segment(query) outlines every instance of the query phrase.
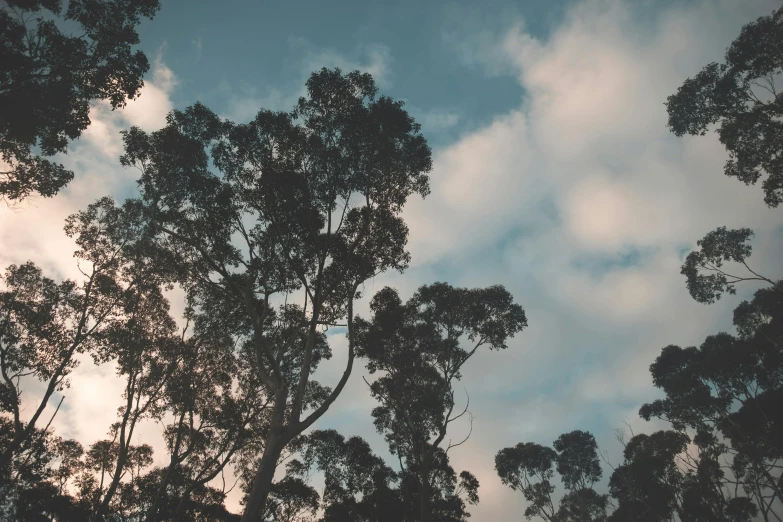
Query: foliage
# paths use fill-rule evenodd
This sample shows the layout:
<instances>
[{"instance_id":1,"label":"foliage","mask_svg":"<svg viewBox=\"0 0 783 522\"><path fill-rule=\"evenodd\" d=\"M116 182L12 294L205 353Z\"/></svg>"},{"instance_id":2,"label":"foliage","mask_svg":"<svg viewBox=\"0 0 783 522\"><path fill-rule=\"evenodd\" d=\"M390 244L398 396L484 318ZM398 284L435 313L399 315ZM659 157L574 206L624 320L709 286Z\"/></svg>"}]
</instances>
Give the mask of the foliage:
<instances>
[{"instance_id":1,"label":"foliage","mask_svg":"<svg viewBox=\"0 0 783 522\"><path fill-rule=\"evenodd\" d=\"M354 436L346 439L334 430L317 430L305 436L299 442L300 448L300 459L291 461L287 467L289 474L300 479L307 479L312 469L324 474L324 486L320 507L323 511L322 522L349 520L360 522L380 522L398 520L403 508L399 492L395 486L398 481L398 476L382 459L373 453L368 443L359 437Z\"/></svg>"},{"instance_id":2,"label":"foliage","mask_svg":"<svg viewBox=\"0 0 783 522\"><path fill-rule=\"evenodd\" d=\"M525 511L526 518L531 519L535 517L551 522L598 522L607 520L608 496L597 493L593 487L603 476L598 458L597 445L593 436L587 432L576 430L562 435L555 441L552 448L529 442L500 450L495 458L495 468L503 484L523 493L528 505ZM554 467L559 475L566 491L557 507L552 496L556 489L554 482L555 472Z\"/></svg>"},{"instance_id":3,"label":"foliage","mask_svg":"<svg viewBox=\"0 0 783 522\"><path fill-rule=\"evenodd\" d=\"M711 486L711 490L720 492L720 501L714 504L739 509L739 503L752 501L753 507L766 517L769 512L778 513L781 494L781 473L777 463L783 456L783 447L780 443L783 426L783 333L783 295L778 284L758 290L751 301L745 301L735 311L735 324L739 332L736 336L722 333L708 337L699 348L668 346L650 367L654 384L665 392L666 397L643 406L639 413L646 420L655 417L667 420L680 433L690 430L697 433L693 440L699 451L697 477ZM742 500L731 490L738 486L750 500ZM693 505L695 497L710 498L701 493L691 494L688 505Z\"/></svg>"},{"instance_id":4,"label":"foliage","mask_svg":"<svg viewBox=\"0 0 783 522\"><path fill-rule=\"evenodd\" d=\"M776 208L783 200L783 157L780 152L783 138L783 98L776 88L776 81L783 70L783 7L772 13L744 26L739 35L727 49L724 63L711 63L704 67L695 77L687 79L666 102L670 128L678 137L685 134L704 135L712 125L719 124L717 130L719 138L731 155L725 165L724 171L727 176L734 177L746 184L754 184L766 174L762 184L766 205Z\"/></svg>"},{"instance_id":5,"label":"foliage","mask_svg":"<svg viewBox=\"0 0 783 522\"><path fill-rule=\"evenodd\" d=\"M307 81L307 92L292 112L260 111L252 122L240 125L221 120L201 104L169 114L167 127L149 135L136 127L125 133L123 164L141 169L140 185L146 218L155 231L157 246L170 257L180 283L192 289L195 308L217 312L236 328L237 336L248 340L248 349L254 354L256 375L271 398L268 434L249 496L244 520L258 520L270 489L275 465L287 444L316 421L338 396L351 372L353 361L352 305L362 282L388 269L404 270L410 257L405 248L407 229L399 214L411 194L427 195L431 153L414 120L402 109L402 104L384 96L376 98L377 89L370 75L323 69ZM349 354L344 374L333 390L310 380L319 356L321 331L348 318ZM289 302L289 298L302 303L297 312L275 314L271 301ZM281 339L276 332L287 329L296 334ZM302 352L293 346L304 339Z\"/></svg>"},{"instance_id":6,"label":"foliage","mask_svg":"<svg viewBox=\"0 0 783 522\"><path fill-rule=\"evenodd\" d=\"M448 464L447 451L462 443L449 443L447 448L439 447L445 440L449 425L467 412L467 404L462 413L455 412L454 381L460 379L462 366L483 346L495 351L505 348L508 339L523 329L527 324L524 311L502 286L479 289L454 288L444 282L421 287L407 303L403 304L395 290L387 287L376 294L369 305L373 315L371 321L356 318L357 340L357 354L367 358L367 366L371 374L382 373L370 386L371 393L381 404L373 410L376 428L383 433L391 451L405 466L403 473L411 475L403 480L403 487L414 477L418 479L417 495L421 504L419 516L420 520L430 520L442 505L443 517L459 520L466 516L463 500L456 497L457 476ZM477 503L478 497L471 485L466 491L472 491L466 498L469 503ZM474 476L464 484L474 484Z\"/></svg>"},{"instance_id":7,"label":"foliage","mask_svg":"<svg viewBox=\"0 0 783 522\"><path fill-rule=\"evenodd\" d=\"M135 29L142 17L152 18L159 7L159 0L69 0L64 11L61 0L6 0L0 7L0 148L2 163L0 175L0 197L10 201L20 200L35 192L47 197L54 195L73 178L73 173L59 164L43 157L66 151L68 141L78 138L90 123L89 113L91 101L106 100L114 110L138 95L143 84L142 77L149 67L147 56L132 47L140 42Z\"/></svg>"}]
</instances>

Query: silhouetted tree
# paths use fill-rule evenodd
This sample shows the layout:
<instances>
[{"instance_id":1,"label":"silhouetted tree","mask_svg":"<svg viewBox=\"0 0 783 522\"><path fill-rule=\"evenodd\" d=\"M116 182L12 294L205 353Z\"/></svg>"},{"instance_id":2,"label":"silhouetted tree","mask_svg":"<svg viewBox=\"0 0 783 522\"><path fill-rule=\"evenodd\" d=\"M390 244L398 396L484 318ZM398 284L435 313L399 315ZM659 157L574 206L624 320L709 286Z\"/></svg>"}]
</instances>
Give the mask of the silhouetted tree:
<instances>
[{"instance_id":1,"label":"silhouetted tree","mask_svg":"<svg viewBox=\"0 0 783 522\"><path fill-rule=\"evenodd\" d=\"M610 517L609 521L650 522L658 522L673 521L680 505L680 498L683 475L677 465L676 457L685 451L689 440L687 435L672 431L661 431L648 435L636 435L626 444L624 452L624 463L615 469L610 479L610 493L618 502L617 508Z\"/></svg>"},{"instance_id":2,"label":"silhouetted tree","mask_svg":"<svg viewBox=\"0 0 783 522\"><path fill-rule=\"evenodd\" d=\"M399 493L395 486L398 480L397 474L379 457L373 453L368 443L357 436L346 439L334 430L319 430L302 437L298 442L300 458L289 462L287 469L290 476L299 479L307 479L311 470L316 470L324 475L324 488L320 506L323 511L321 522L336 522L344 520L359 522L387 522L397 521L404 510ZM317 493L314 507L318 507Z\"/></svg>"},{"instance_id":3,"label":"silhouetted tree","mask_svg":"<svg viewBox=\"0 0 783 522\"><path fill-rule=\"evenodd\" d=\"M522 443L499 451L495 458L495 468L503 483L515 490L521 491L529 504L525 511L526 518L531 519L535 517L551 522L601 522L607 519L608 496L597 493L593 487L602 478L602 471L598 458L597 445L594 438L590 433L578 430L561 435L554 443L554 449L534 443ZM556 469L567 492L560 501L557 507L552 495L555 491L553 466Z\"/></svg>"},{"instance_id":4,"label":"silhouetted tree","mask_svg":"<svg viewBox=\"0 0 783 522\"><path fill-rule=\"evenodd\" d=\"M41 520L41 516L47 516L63 522L75 522L89 518L89 511L73 497L68 494L68 487L75 485L73 480L83 469L83 447L76 441L62 439L53 435L51 430L47 425L46 429L36 429L32 432L30 440L18 454L13 467L0 477L0 520L13 520L21 522ZM5 417L0 417L0 448L8 447L12 440L14 433L13 422Z\"/></svg>"},{"instance_id":5,"label":"silhouetted tree","mask_svg":"<svg viewBox=\"0 0 783 522\"><path fill-rule=\"evenodd\" d=\"M719 299L724 292L734 295L736 282L754 281L766 284L751 300L742 302L733 312L737 335L722 333L708 337L700 348L667 346L651 367L654 383L665 392L666 398L643 406L639 414L646 419L654 417L669 420L680 440L692 441L696 454L684 450L677 456L679 468L687 468L670 494L677 500L672 508L682 520L745 521L757 515L764 520L780 520L783 480L778 463L782 456L779 442L783 423L781 380L783 376L783 336L780 324L783 311L783 284L758 273L749 266L751 230L719 227L697 243L700 248L688 255L680 273L686 276L688 289L695 300L709 304ZM783 199L781 99L775 85L783 66L783 8L745 26L726 52L725 64L710 63L694 79L688 79L668 101L669 126L675 134L705 134L709 126L718 123L719 138L731 155L724 172L750 185L767 175L762 184L767 205L775 208Z\"/></svg>"},{"instance_id":6,"label":"silhouetted tree","mask_svg":"<svg viewBox=\"0 0 783 522\"><path fill-rule=\"evenodd\" d=\"M185 466L171 468L156 468L142 475L133 483L125 483L127 490L121 493L122 504L130 506L128 520L141 520L153 513L156 520L179 520L213 522L238 522L241 516L228 512L224 504L227 493L214 487L201 484L194 486L191 478L195 474ZM164 492L160 494L162 483L165 483ZM183 504L182 499L186 497L188 501Z\"/></svg>"},{"instance_id":7,"label":"silhouetted tree","mask_svg":"<svg viewBox=\"0 0 783 522\"><path fill-rule=\"evenodd\" d=\"M134 445L128 444L122 447L118 440L118 430L116 426L110 433L112 438L97 441L91 445L86 453L82 474L77 479L81 503L88 507L93 519L103 519L106 514L107 509L102 506L107 492L115 484L120 484L120 493L125 492L129 483L133 489L145 471L152 465L153 449L147 444ZM121 493L111 505L112 517L135 513L135 508L127 503ZM123 460L123 466L116 466L121 459Z\"/></svg>"},{"instance_id":8,"label":"silhouetted tree","mask_svg":"<svg viewBox=\"0 0 783 522\"><path fill-rule=\"evenodd\" d=\"M178 368L180 358L184 356L175 335L176 324L170 315L168 302L157 288L126 300L124 308L127 320L111 325L106 334L106 343L96 354L103 361L116 361L118 375L125 378L124 403L119 410L119 419L110 429L117 448L114 469L111 473L112 478L96 510L95 520L103 520L109 512L111 502L120 485L132 446L131 441L134 432L139 423L145 419L160 419L165 412L164 391L169 380Z\"/></svg>"},{"instance_id":9,"label":"silhouetted tree","mask_svg":"<svg viewBox=\"0 0 783 522\"><path fill-rule=\"evenodd\" d=\"M669 430L656 432L650 435L635 435L625 444L624 463L615 469L610 480L610 492L617 501L617 508L609 518L609 522L666 522L679 520L685 522L750 522L759 512L752 499L739 494L741 483L734 481L724 473L728 459L726 448L715 439L704 433L698 434L692 439L682 431ZM762 519L770 520L766 514Z\"/></svg>"},{"instance_id":10,"label":"silhouetted tree","mask_svg":"<svg viewBox=\"0 0 783 522\"><path fill-rule=\"evenodd\" d=\"M319 506L319 495L313 488L300 479L288 476L278 482L273 484L267 504L265 520L271 522L312 522ZM359 520L353 518L345 520Z\"/></svg>"},{"instance_id":11,"label":"silhouetted tree","mask_svg":"<svg viewBox=\"0 0 783 522\"><path fill-rule=\"evenodd\" d=\"M395 290L386 287L375 295L370 305L373 316L369 322L357 317L357 354L367 358L367 367L371 374L382 373L370 386L372 395L382 404L373 410L376 428L384 435L393 454L399 457L404 474L415 474L418 480L419 520L426 522L433 520L437 505L459 505L453 495L459 481L448 464L447 451L460 443L449 442L446 448L440 447L446 438L449 425L467 412L467 405L461 413L455 413L454 382L460 379L463 366L480 348L505 349L507 339L521 331L527 324L524 311L502 286L494 286L482 289L460 289L441 282L421 287L407 303L403 304ZM459 479L466 485L478 484L474 476L467 474ZM466 499L473 504L479 500L477 494L469 494Z\"/></svg>"},{"instance_id":12,"label":"silhouetted tree","mask_svg":"<svg viewBox=\"0 0 783 522\"><path fill-rule=\"evenodd\" d=\"M110 199L104 198L84 211L68 218L65 229L67 235L74 238L78 246L76 253L84 279L81 283L66 281L58 284L43 275L40 269L31 263L9 267L2 281L5 288L0 294L0 374L2 378L0 407L12 415L14 434L8 444L0 449L0 474L13 468L11 463L29 441L53 394L68 386L68 376L78 363L76 354L87 353L96 354L98 347L108 342L107 335L114 326L128 320L124 304L147 292L157 292L155 267L140 260L142 227L131 207L117 208ZM20 408L22 391L21 384L24 377L37 379L46 385L39 401L31 402L34 411L27 421L22 418Z\"/></svg>"},{"instance_id":13,"label":"silhouetted tree","mask_svg":"<svg viewBox=\"0 0 783 522\"><path fill-rule=\"evenodd\" d=\"M729 491L736 485L754 500L765 521L771 511L779 516L783 477L778 463L783 457L783 409L783 294L776 285L758 290L750 302L743 302L734 313L739 335L722 333L708 337L700 348L667 346L651 367L654 384L666 393L666 397L643 406L639 414L646 419L654 417L668 420L677 431L693 430L697 433L694 443L715 462L714 483L727 499L737 495ZM725 453L730 455L728 466L718 459Z\"/></svg>"},{"instance_id":14,"label":"silhouetted tree","mask_svg":"<svg viewBox=\"0 0 783 522\"><path fill-rule=\"evenodd\" d=\"M143 84L142 77L150 66L143 52L132 48L139 40L135 29L142 17L152 18L159 7L159 0L69 0L64 11L62 0L5 0L0 7L0 144L0 199L21 200L33 192L52 197L73 178L73 173L59 164L43 158L66 150L68 141L78 138L90 123L90 102L107 99L113 108L123 107L127 99L136 97Z\"/></svg>"},{"instance_id":15,"label":"silhouetted tree","mask_svg":"<svg viewBox=\"0 0 783 522\"><path fill-rule=\"evenodd\" d=\"M780 284L754 271L747 263L753 248L747 243L753 235L752 230L745 228L728 230L724 227L719 227L697 242L698 249L689 253L681 269L681 273L686 276L686 285L691 295L696 301L707 304L713 303L720 298L723 293L736 294L735 284L744 281L759 281L780 288ZM735 263L734 268L726 268L723 263Z\"/></svg>"},{"instance_id":16,"label":"silhouetted tree","mask_svg":"<svg viewBox=\"0 0 783 522\"><path fill-rule=\"evenodd\" d=\"M167 127L149 135L135 128L125 134L125 153L121 162L141 168L140 186L150 225L156 230L159 247L168 251L180 270L182 283L195 288L196 301L220 302L218 311L240 316L252 343L258 376L270 396L269 429L243 518L244 522L261 520L278 461L286 445L323 415L342 390L350 374L354 358L353 303L362 282L389 268L403 270L410 259L405 249L407 229L399 214L411 193L428 194L427 172L431 167L430 150L414 122L399 103L385 97L375 98L376 88L370 75L324 70L312 75L307 84L308 97L302 97L292 113L260 111L255 120L244 126L221 120L202 105L169 114ZM310 378L318 332L342 319L347 319L349 343L346 369L333 391L318 385ZM293 343L269 337L270 300L285 301L289 296L299 300L308 331L304 351L287 374L283 365ZM308 395L321 400L307 402Z\"/></svg>"},{"instance_id":17,"label":"silhouetted tree","mask_svg":"<svg viewBox=\"0 0 783 522\"><path fill-rule=\"evenodd\" d=\"M783 99L777 91L776 82L783 71L783 7L772 13L744 26L739 35L726 51L725 63L711 63L694 77L685 81L675 94L669 97L666 105L669 116L668 126L677 135L704 135L712 124L720 123L717 129L720 140L729 152L730 157L725 166L725 175L739 179L746 184L754 184L766 174L762 184L766 205L776 208L783 200Z\"/></svg>"},{"instance_id":18,"label":"silhouetted tree","mask_svg":"<svg viewBox=\"0 0 783 522\"><path fill-rule=\"evenodd\" d=\"M265 411L268 401L252 367L252 359L247 353L236 350L230 323L222 321L220 317L196 313L190 306L185 313L189 326L193 325L193 334L186 338L188 327L184 330L180 346L182 353L176 369L166 383L162 400L164 410L171 415L171 422L164 422L164 437L167 444L169 465L159 471L159 480L145 519L149 522L171 518L162 507L174 503L173 513L183 516L195 500L191 496L201 491L231 463L236 460L240 450L251 444L260 444L267 421ZM170 482L177 479L176 485Z\"/></svg>"}]
</instances>

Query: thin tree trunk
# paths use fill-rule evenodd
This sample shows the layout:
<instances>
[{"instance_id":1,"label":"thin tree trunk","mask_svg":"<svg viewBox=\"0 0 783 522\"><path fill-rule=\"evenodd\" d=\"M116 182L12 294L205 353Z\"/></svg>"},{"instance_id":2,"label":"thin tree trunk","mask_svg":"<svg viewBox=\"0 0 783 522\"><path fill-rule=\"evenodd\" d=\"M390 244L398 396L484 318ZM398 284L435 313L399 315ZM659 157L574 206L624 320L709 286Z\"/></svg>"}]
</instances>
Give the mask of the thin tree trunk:
<instances>
[{"instance_id":1,"label":"thin tree trunk","mask_svg":"<svg viewBox=\"0 0 783 522\"><path fill-rule=\"evenodd\" d=\"M427 449L423 449L422 456L419 472L420 490L420 522L430 522L431 518L430 491L429 455Z\"/></svg>"},{"instance_id":2,"label":"thin tree trunk","mask_svg":"<svg viewBox=\"0 0 783 522\"><path fill-rule=\"evenodd\" d=\"M170 460L170 464L159 486L152 504L144 522L153 522L155 521L167 487L171 480L175 468L181 461L179 454L182 438L182 425L185 413L183 409L178 424L177 436Z\"/></svg>"},{"instance_id":3,"label":"thin tree trunk","mask_svg":"<svg viewBox=\"0 0 783 522\"><path fill-rule=\"evenodd\" d=\"M133 388L135 383L136 375L129 382L128 397L125 410L120 428L120 436L118 454L115 470L111 483L96 514L96 520L103 520L104 516L108 511L110 502L117 490L127 460L130 443L130 437L135 425L135 418L131 423L130 429L126 437L126 431L131 415L135 391Z\"/></svg>"},{"instance_id":4,"label":"thin tree trunk","mask_svg":"<svg viewBox=\"0 0 783 522\"><path fill-rule=\"evenodd\" d=\"M271 430L269 436L265 442L265 449L262 457L248 497L248 501L240 522L261 522L263 519L264 510L269 493L270 493L278 461L285 446L285 441L282 436L282 430Z\"/></svg>"}]
</instances>

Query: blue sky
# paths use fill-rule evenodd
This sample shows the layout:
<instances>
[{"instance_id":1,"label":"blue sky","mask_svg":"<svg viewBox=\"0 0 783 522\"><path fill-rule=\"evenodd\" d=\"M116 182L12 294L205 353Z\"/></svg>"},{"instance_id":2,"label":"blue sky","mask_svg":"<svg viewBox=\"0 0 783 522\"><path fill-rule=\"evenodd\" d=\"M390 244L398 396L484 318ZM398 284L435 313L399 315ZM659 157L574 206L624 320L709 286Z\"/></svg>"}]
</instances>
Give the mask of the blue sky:
<instances>
[{"instance_id":1,"label":"blue sky","mask_svg":"<svg viewBox=\"0 0 783 522\"><path fill-rule=\"evenodd\" d=\"M665 344L696 345L708 334L731 327L731 311L753 287L709 307L691 301L678 268L686 251L705 233L721 225L755 229L753 267L772 277L781 277L779 259L783 258L783 211L765 208L759 187L747 187L722 175L726 154L714 135L679 139L667 132L664 102L683 80L722 54L742 25L778 7L776 0L634 1L630 0L439 2L237 2L166 2L158 16L141 27L142 46L153 64L141 97L118 113L96 104L92 125L63 160L77 170L77 178L63 194L0 213L0 261L3 265L33 259L53 275L77 277L72 244L61 231L64 217L107 193L119 198L133 193L136 172L121 169L119 131L133 123L151 131L163 125L166 111L200 101L235 121L249 120L259 108L290 109L310 72L325 65L373 72L383 92L406 102L433 146L432 195L405 208L413 263L404 275L386 273L365 285L368 297L388 283L408 297L419 285L441 280L462 286L504 284L525 308L531 325L504 352L478 353L463 377L475 418L472 438L452 454L456 467L472 470L481 481L480 504L472 510L475 520L519 521L525 503L521 496L502 486L492 470L494 454L503 447L529 441L550 444L561 432L589 428L615 464L622 449L613 434L627 420L638 433L662 426L637 419L638 406L656 396L647 368ZM57 417L62 434L89 442L105 434L122 393L111 368L83 363L63 404L80 405ZM370 421L373 406L359 369L318 428L335 427L346 435L360 434L384 455L386 447ZM338 381L344 337L332 335L335 358L318 372L325 385ZM160 429L150 425L140 433L141 441L159 445ZM458 440L468 425L454 427Z\"/></svg>"}]
</instances>

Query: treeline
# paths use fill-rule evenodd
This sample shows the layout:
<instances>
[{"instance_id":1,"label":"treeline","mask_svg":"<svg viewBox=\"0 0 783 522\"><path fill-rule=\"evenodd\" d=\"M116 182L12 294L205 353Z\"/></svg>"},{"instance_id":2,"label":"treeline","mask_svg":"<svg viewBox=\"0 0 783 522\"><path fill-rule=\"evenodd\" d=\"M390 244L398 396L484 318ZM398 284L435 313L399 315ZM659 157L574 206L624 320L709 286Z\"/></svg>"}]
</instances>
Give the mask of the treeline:
<instances>
[{"instance_id":1,"label":"treeline","mask_svg":"<svg viewBox=\"0 0 783 522\"><path fill-rule=\"evenodd\" d=\"M464 521L479 498L476 476L451 466L450 457L464 441L448 436L453 422L472 423L468 401L454 391L465 366L475 355L502 349L528 325L523 309L502 286L466 289L439 282L422 286L405 302L392 287L364 297L364 282L388 270L404 271L410 261L402 209L409 198L429 194L430 148L401 102L379 94L371 75L323 68L307 80L307 92L290 112L260 111L249 124L223 120L201 103L169 113L165 127L150 134L134 127L123 132L122 166L139 170L138 196L119 203L106 196L66 220L65 233L76 243L77 280L54 281L32 262L8 267L0 280L0 513L2 520L48 521ZM495 464L501 480L527 499L526 516L551 522L626 521L769 521L783 518L783 390L783 285L749 267L751 230L719 228L703 238L682 267L692 297L709 304L748 279L764 286L735 309L736 335L717 333L697 348L666 347L650 369L665 398L643 406L639 415L668 421L672 429L625 440L624 460L611 470L608 493L599 485L604 472L593 435L579 430L561 435L550 447L528 442L498 451ZM58 2L9 0L0 9L2 45L0 100L0 195L12 205L34 194L53 197L74 175L50 159L89 125L89 102L107 99L117 108L138 94L148 62L135 46L137 23L158 10L157 0L71 0L64 11ZM783 103L774 86L783 64L783 9L744 28L721 64L711 64L668 99L670 127L677 134L704 134L714 123L731 156L725 172L749 184L764 178L765 203L776 207L783 197L783 171L780 167ZM123 385L121 404L105 438L87 445L58 437L53 429L76 366L89 360L114 366ZM363 439L313 427L343 391L357 360L367 365L370 393L377 402L371 417L396 461L390 466ZM321 362L333 356L328 331L346 334L345 366L338 382L322 383L313 378ZM157 423L163 434L163 457L134 438L144 423ZM184 316L173 318L167 292L176 287L185 295ZM225 506L227 493L241 489L243 515L232 514ZM356 315L354 306L369 296L370 317ZM314 473L324 478L320 493L310 483ZM63 27L82 26L72 37Z\"/></svg>"}]
</instances>

